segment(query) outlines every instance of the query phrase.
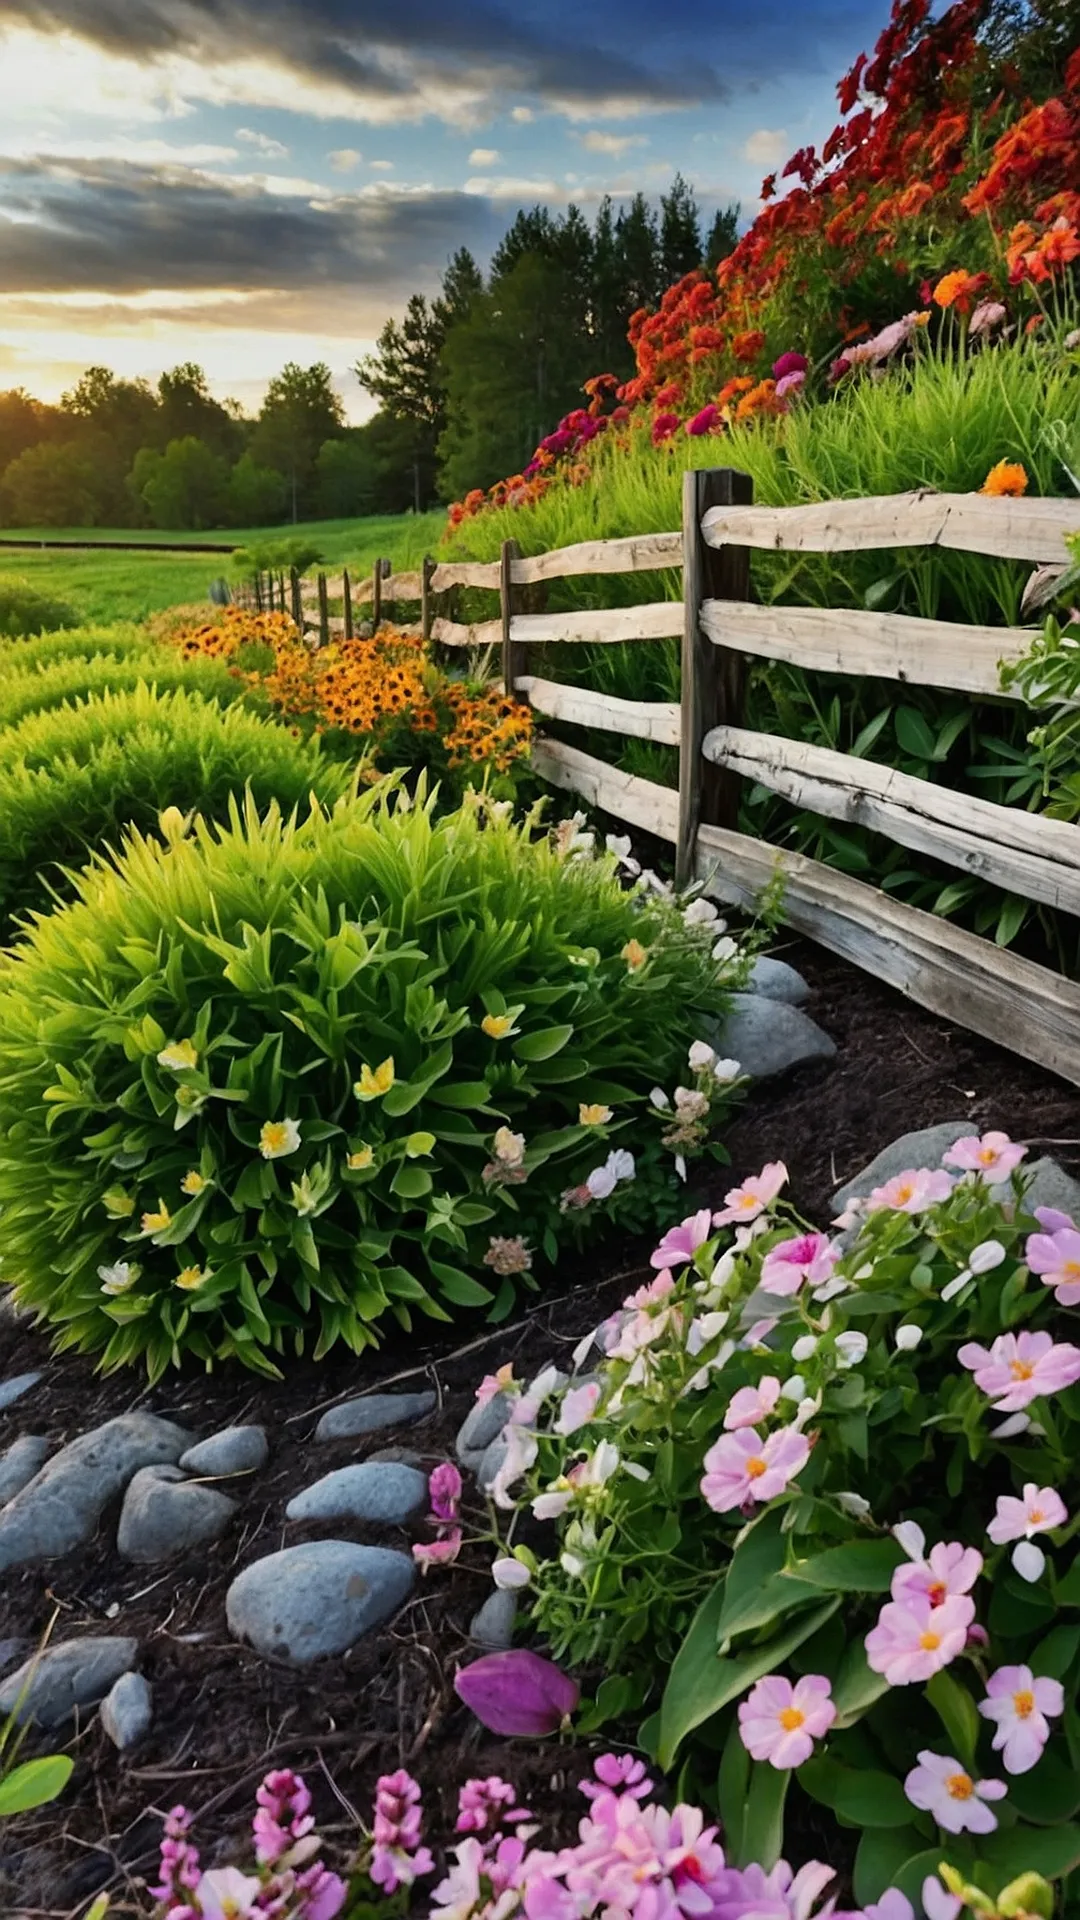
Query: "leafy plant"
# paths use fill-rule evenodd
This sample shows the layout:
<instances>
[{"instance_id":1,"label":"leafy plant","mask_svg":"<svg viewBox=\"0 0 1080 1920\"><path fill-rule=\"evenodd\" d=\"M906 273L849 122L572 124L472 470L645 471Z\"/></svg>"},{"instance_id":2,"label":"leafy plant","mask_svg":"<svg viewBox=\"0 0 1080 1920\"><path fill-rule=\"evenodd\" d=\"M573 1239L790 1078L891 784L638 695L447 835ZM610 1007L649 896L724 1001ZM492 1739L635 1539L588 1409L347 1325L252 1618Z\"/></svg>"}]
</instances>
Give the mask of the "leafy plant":
<instances>
[{"instance_id":1,"label":"leafy plant","mask_svg":"<svg viewBox=\"0 0 1080 1920\"><path fill-rule=\"evenodd\" d=\"M248 689L224 663L212 660L185 661L170 650L147 644L143 652L125 651L120 655L95 651L62 655L54 661L5 672L0 680L0 729L13 727L30 714L48 711L71 701L107 692L120 693L149 685L160 694L184 688L224 707L250 696Z\"/></svg>"},{"instance_id":2,"label":"leafy plant","mask_svg":"<svg viewBox=\"0 0 1080 1920\"><path fill-rule=\"evenodd\" d=\"M715 925L644 892L622 890L612 857L594 858L574 822L548 840L482 799L438 820L430 798L410 806L392 783L299 822L232 802L227 829L204 822L166 847L134 833L113 867L98 863L75 881L78 900L39 922L0 967L0 1188L7 1278L19 1299L55 1327L59 1346L100 1352L107 1369L143 1358L153 1378L189 1354L207 1364L233 1356L270 1374L286 1348L324 1353L339 1339L358 1352L374 1342L377 1319L483 1305L508 1312L515 1281L607 1215L639 1226L671 1202L674 1151L657 1139L632 1157L609 1146L644 1108L656 1079L673 1076L699 1016L720 1014L743 969L731 940L713 960Z\"/></svg>"},{"instance_id":3,"label":"leafy plant","mask_svg":"<svg viewBox=\"0 0 1080 1920\"><path fill-rule=\"evenodd\" d=\"M69 603L38 591L25 582L9 579L0 583L0 637L13 639L76 626L79 614Z\"/></svg>"}]
</instances>

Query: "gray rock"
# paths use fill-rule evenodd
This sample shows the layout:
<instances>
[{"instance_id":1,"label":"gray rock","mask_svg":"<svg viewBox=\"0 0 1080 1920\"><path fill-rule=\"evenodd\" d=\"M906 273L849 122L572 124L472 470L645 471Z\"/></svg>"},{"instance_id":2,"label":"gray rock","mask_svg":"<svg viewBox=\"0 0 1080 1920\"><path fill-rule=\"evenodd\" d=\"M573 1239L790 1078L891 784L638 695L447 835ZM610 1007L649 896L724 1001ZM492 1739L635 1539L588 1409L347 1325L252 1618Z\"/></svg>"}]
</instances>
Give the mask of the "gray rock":
<instances>
[{"instance_id":1,"label":"gray rock","mask_svg":"<svg viewBox=\"0 0 1080 1920\"><path fill-rule=\"evenodd\" d=\"M263 1656L280 1656L301 1664L346 1651L363 1635L394 1614L412 1591L416 1575L411 1557L392 1550L336 1540L326 1540L285 1548L251 1564L232 1582L226 1597L227 1622L234 1637L247 1641Z\"/></svg>"},{"instance_id":2,"label":"gray rock","mask_svg":"<svg viewBox=\"0 0 1080 1920\"><path fill-rule=\"evenodd\" d=\"M810 1062L833 1059L836 1052L835 1043L816 1023L795 1007L753 993L732 995L732 1011L714 1043L722 1056L738 1060L744 1072L754 1079L765 1079Z\"/></svg>"},{"instance_id":3,"label":"gray rock","mask_svg":"<svg viewBox=\"0 0 1080 1920\"><path fill-rule=\"evenodd\" d=\"M960 1138L978 1130L969 1119L947 1121L904 1134L883 1149L859 1172L850 1178L833 1197L832 1204L835 1213L841 1212L852 1197L867 1197L872 1190L901 1172L924 1167L935 1169L940 1165L943 1154Z\"/></svg>"},{"instance_id":4,"label":"gray rock","mask_svg":"<svg viewBox=\"0 0 1080 1920\"><path fill-rule=\"evenodd\" d=\"M142 1412L119 1416L73 1441L50 1459L0 1513L0 1572L28 1561L60 1557L93 1535L104 1507L124 1489L137 1470L152 1464L175 1462L193 1441L190 1433L156 1416Z\"/></svg>"},{"instance_id":5,"label":"gray rock","mask_svg":"<svg viewBox=\"0 0 1080 1920\"><path fill-rule=\"evenodd\" d=\"M315 1434L316 1441L325 1441L362 1436L389 1428L413 1423L426 1417L436 1406L436 1393L426 1390L421 1392L396 1394L372 1394L348 1401L327 1410L319 1420Z\"/></svg>"},{"instance_id":6,"label":"gray rock","mask_svg":"<svg viewBox=\"0 0 1080 1920\"><path fill-rule=\"evenodd\" d=\"M0 1639L0 1673L4 1673L23 1661L32 1648L33 1642L23 1635L9 1638Z\"/></svg>"},{"instance_id":7,"label":"gray rock","mask_svg":"<svg viewBox=\"0 0 1080 1920\"><path fill-rule=\"evenodd\" d=\"M289 1520L330 1520L344 1518L378 1525L401 1525L425 1506L428 1496L428 1476L411 1466L392 1462L368 1462L347 1466L325 1475L290 1500L285 1510Z\"/></svg>"},{"instance_id":8,"label":"gray rock","mask_svg":"<svg viewBox=\"0 0 1080 1920\"><path fill-rule=\"evenodd\" d=\"M16 1712L20 1723L31 1719L42 1728L55 1728L72 1716L78 1707L98 1704L121 1675L133 1668L138 1656L138 1642L134 1638L115 1636L91 1636L47 1647L40 1655L35 1654L0 1686L0 1718Z\"/></svg>"},{"instance_id":9,"label":"gray rock","mask_svg":"<svg viewBox=\"0 0 1080 1920\"><path fill-rule=\"evenodd\" d=\"M504 1651L512 1646L518 1608L517 1597L514 1593L495 1588L490 1594L473 1618L469 1630L470 1639L476 1644L490 1651Z\"/></svg>"},{"instance_id":10,"label":"gray rock","mask_svg":"<svg viewBox=\"0 0 1080 1920\"><path fill-rule=\"evenodd\" d=\"M423 1455L412 1448L391 1446L370 1453L367 1457L367 1464L394 1463L419 1468L423 1466Z\"/></svg>"},{"instance_id":11,"label":"gray rock","mask_svg":"<svg viewBox=\"0 0 1080 1920\"><path fill-rule=\"evenodd\" d=\"M1021 1170L1035 1177L1024 1201L1025 1211L1030 1212L1036 1207L1054 1208L1066 1213L1075 1220L1080 1221L1080 1182L1068 1174L1052 1158L1044 1157L1032 1163L1023 1163Z\"/></svg>"},{"instance_id":12,"label":"gray rock","mask_svg":"<svg viewBox=\"0 0 1080 1920\"><path fill-rule=\"evenodd\" d=\"M0 1457L0 1508L22 1490L38 1472L51 1452L51 1442L40 1436L22 1435L8 1447Z\"/></svg>"},{"instance_id":13,"label":"gray rock","mask_svg":"<svg viewBox=\"0 0 1080 1920\"><path fill-rule=\"evenodd\" d=\"M117 1534L117 1548L122 1557L139 1563L150 1564L173 1558L219 1537L238 1510L238 1502L212 1487L185 1480L178 1467L154 1465L141 1469L132 1479L125 1494Z\"/></svg>"},{"instance_id":14,"label":"gray rock","mask_svg":"<svg viewBox=\"0 0 1080 1920\"><path fill-rule=\"evenodd\" d=\"M183 1454L179 1462L180 1467L193 1474L213 1476L255 1471L264 1466L270 1456L264 1428L258 1425L245 1425L226 1428L212 1435Z\"/></svg>"},{"instance_id":15,"label":"gray rock","mask_svg":"<svg viewBox=\"0 0 1080 1920\"><path fill-rule=\"evenodd\" d=\"M130 1671L121 1675L102 1702L99 1716L105 1733L117 1748L123 1751L135 1745L148 1732L152 1718L152 1692L149 1684L142 1674Z\"/></svg>"},{"instance_id":16,"label":"gray rock","mask_svg":"<svg viewBox=\"0 0 1080 1920\"><path fill-rule=\"evenodd\" d=\"M512 1405L509 1395L499 1392L483 1404L477 1403L471 1408L458 1432L455 1443L455 1451L460 1464L475 1469L484 1451L498 1436L509 1419Z\"/></svg>"},{"instance_id":17,"label":"gray rock","mask_svg":"<svg viewBox=\"0 0 1080 1920\"><path fill-rule=\"evenodd\" d=\"M11 1406L31 1389L41 1377L40 1370L15 1376L0 1382L0 1413Z\"/></svg>"},{"instance_id":18,"label":"gray rock","mask_svg":"<svg viewBox=\"0 0 1080 1920\"><path fill-rule=\"evenodd\" d=\"M767 956L759 956L754 962L746 989L749 993L794 1006L802 1005L809 997L810 989L802 975L788 964Z\"/></svg>"},{"instance_id":19,"label":"gray rock","mask_svg":"<svg viewBox=\"0 0 1080 1920\"><path fill-rule=\"evenodd\" d=\"M489 1491L507 1456L508 1446L507 1440L500 1434L489 1445L484 1452L475 1470L479 1486L485 1492Z\"/></svg>"}]
</instances>

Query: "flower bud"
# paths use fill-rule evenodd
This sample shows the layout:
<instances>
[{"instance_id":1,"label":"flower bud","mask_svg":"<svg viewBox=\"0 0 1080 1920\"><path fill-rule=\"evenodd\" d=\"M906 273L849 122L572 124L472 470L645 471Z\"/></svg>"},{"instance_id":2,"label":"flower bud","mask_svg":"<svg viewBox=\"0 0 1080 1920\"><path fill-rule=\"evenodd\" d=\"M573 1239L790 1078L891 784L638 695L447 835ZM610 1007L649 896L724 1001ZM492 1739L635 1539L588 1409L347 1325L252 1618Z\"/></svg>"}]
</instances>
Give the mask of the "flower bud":
<instances>
[{"instance_id":1,"label":"flower bud","mask_svg":"<svg viewBox=\"0 0 1080 1920\"><path fill-rule=\"evenodd\" d=\"M791 1350L793 1359L799 1363L803 1363L813 1355L817 1348L818 1343L816 1335L807 1334L800 1337L795 1341Z\"/></svg>"},{"instance_id":2,"label":"flower bud","mask_svg":"<svg viewBox=\"0 0 1080 1920\"><path fill-rule=\"evenodd\" d=\"M455 1692L486 1728L500 1735L542 1736L556 1731L577 1707L581 1692L576 1682L555 1665L526 1649L514 1649L485 1656L458 1671L454 1680Z\"/></svg>"},{"instance_id":3,"label":"flower bud","mask_svg":"<svg viewBox=\"0 0 1080 1920\"><path fill-rule=\"evenodd\" d=\"M905 1323L896 1328L894 1337L897 1350L905 1352L914 1350L920 1342L923 1334L923 1329L914 1323Z\"/></svg>"}]
</instances>

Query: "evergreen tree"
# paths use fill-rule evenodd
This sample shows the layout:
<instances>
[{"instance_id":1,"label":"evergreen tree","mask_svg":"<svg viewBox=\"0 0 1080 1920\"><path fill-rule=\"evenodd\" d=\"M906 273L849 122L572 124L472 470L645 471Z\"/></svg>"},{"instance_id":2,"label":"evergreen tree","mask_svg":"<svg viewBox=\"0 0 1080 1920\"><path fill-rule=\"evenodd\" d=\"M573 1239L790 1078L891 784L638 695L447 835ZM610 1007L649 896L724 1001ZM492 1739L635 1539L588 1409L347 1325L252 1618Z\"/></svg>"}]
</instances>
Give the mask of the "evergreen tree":
<instances>
[{"instance_id":1,"label":"evergreen tree","mask_svg":"<svg viewBox=\"0 0 1080 1920\"><path fill-rule=\"evenodd\" d=\"M733 203L717 211L711 226L705 248L704 264L712 271L733 252L738 238L739 203Z\"/></svg>"},{"instance_id":2,"label":"evergreen tree","mask_svg":"<svg viewBox=\"0 0 1080 1920\"><path fill-rule=\"evenodd\" d=\"M558 230L547 207L536 206L529 211L520 208L514 221L493 253L490 276L493 283L510 273L525 255L533 254L545 259L557 258Z\"/></svg>"},{"instance_id":3,"label":"evergreen tree","mask_svg":"<svg viewBox=\"0 0 1080 1920\"><path fill-rule=\"evenodd\" d=\"M314 506L315 466L318 451L325 440L335 437L345 423L342 405L333 388L330 368L321 362L307 369L290 362L270 383L252 437L250 450L257 463L273 467L284 476L288 486L291 517L294 523Z\"/></svg>"},{"instance_id":4,"label":"evergreen tree","mask_svg":"<svg viewBox=\"0 0 1080 1920\"><path fill-rule=\"evenodd\" d=\"M589 327L594 346L596 371L610 371L621 377L629 377L633 361L626 338L627 312L624 295L620 251L611 199L606 195L598 208L592 240L592 279Z\"/></svg>"},{"instance_id":5,"label":"evergreen tree","mask_svg":"<svg viewBox=\"0 0 1080 1920\"><path fill-rule=\"evenodd\" d=\"M381 411L395 424L376 463L378 487L386 487L386 446L394 446L409 484L405 505L424 506L434 492L436 448L446 423L446 395L440 355L449 330L467 316L472 302L483 290L483 278L471 253L463 247L454 254L444 274L441 293L430 303L422 294L410 297L402 322L388 321L379 336L374 353L361 360L355 370L362 385L380 402Z\"/></svg>"},{"instance_id":6,"label":"evergreen tree","mask_svg":"<svg viewBox=\"0 0 1080 1920\"><path fill-rule=\"evenodd\" d=\"M653 307L663 288L660 264L660 240L655 216L644 195L639 190L628 209L621 209L616 224L616 242L619 270L621 308L626 317L641 307Z\"/></svg>"},{"instance_id":7,"label":"evergreen tree","mask_svg":"<svg viewBox=\"0 0 1080 1920\"><path fill-rule=\"evenodd\" d=\"M681 173L677 172L668 193L661 198L660 244L660 270L665 289L702 264L703 252L699 209L693 193Z\"/></svg>"}]
</instances>

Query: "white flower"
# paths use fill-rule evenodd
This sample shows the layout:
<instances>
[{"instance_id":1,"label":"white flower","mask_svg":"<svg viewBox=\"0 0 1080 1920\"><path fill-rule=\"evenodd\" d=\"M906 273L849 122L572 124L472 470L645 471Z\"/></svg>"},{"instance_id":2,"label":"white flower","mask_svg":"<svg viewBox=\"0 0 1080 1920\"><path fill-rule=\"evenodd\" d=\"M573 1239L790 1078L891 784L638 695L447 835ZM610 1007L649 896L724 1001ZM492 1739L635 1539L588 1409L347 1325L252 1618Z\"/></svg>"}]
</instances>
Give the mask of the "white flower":
<instances>
[{"instance_id":1,"label":"white flower","mask_svg":"<svg viewBox=\"0 0 1080 1920\"><path fill-rule=\"evenodd\" d=\"M615 1149L609 1157L609 1161L613 1166L616 1178L620 1182L633 1180L635 1176L635 1163L634 1156L628 1151L624 1149Z\"/></svg>"},{"instance_id":2,"label":"white flower","mask_svg":"<svg viewBox=\"0 0 1080 1920\"><path fill-rule=\"evenodd\" d=\"M650 1471L640 1463L631 1461L625 1461L624 1466L625 1473L639 1482L646 1483L651 1479Z\"/></svg>"},{"instance_id":3,"label":"white flower","mask_svg":"<svg viewBox=\"0 0 1080 1920\"><path fill-rule=\"evenodd\" d=\"M101 1281L101 1291L108 1296L113 1297L123 1294L134 1284L140 1273L140 1266L124 1261L120 1261L112 1265L102 1265L96 1270Z\"/></svg>"},{"instance_id":4,"label":"white flower","mask_svg":"<svg viewBox=\"0 0 1080 1920\"><path fill-rule=\"evenodd\" d=\"M584 1337L573 1350L572 1357L572 1364L575 1371L579 1369L591 1352L596 1341L596 1333L594 1329Z\"/></svg>"},{"instance_id":5,"label":"white flower","mask_svg":"<svg viewBox=\"0 0 1080 1920\"><path fill-rule=\"evenodd\" d=\"M511 1169L521 1168L525 1154L525 1138L523 1134L516 1134L504 1125L498 1128L493 1137L493 1151L496 1159L501 1165Z\"/></svg>"},{"instance_id":6,"label":"white flower","mask_svg":"<svg viewBox=\"0 0 1080 1920\"><path fill-rule=\"evenodd\" d=\"M573 1490L569 1486L561 1488L556 1485L533 1499L532 1510L534 1517L541 1521L557 1519L565 1513L573 1499Z\"/></svg>"},{"instance_id":7,"label":"white flower","mask_svg":"<svg viewBox=\"0 0 1080 1920\"><path fill-rule=\"evenodd\" d=\"M954 1278L943 1287L940 1296L943 1302L948 1302L958 1295L973 1277L971 1271L965 1267Z\"/></svg>"},{"instance_id":8,"label":"white flower","mask_svg":"<svg viewBox=\"0 0 1080 1920\"><path fill-rule=\"evenodd\" d=\"M855 1281L861 1284L871 1278L874 1271L874 1267L872 1262L867 1262L860 1267L856 1272L854 1276Z\"/></svg>"},{"instance_id":9,"label":"white flower","mask_svg":"<svg viewBox=\"0 0 1080 1920\"><path fill-rule=\"evenodd\" d=\"M780 1398L786 1401L799 1402L806 1396L806 1382L802 1375L794 1374L782 1385Z\"/></svg>"},{"instance_id":10,"label":"white flower","mask_svg":"<svg viewBox=\"0 0 1080 1920\"><path fill-rule=\"evenodd\" d=\"M979 1275L994 1269L1002 1263L1007 1256L1005 1247L998 1241L991 1239L981 1244L973 1250L969 1257L968 1265L971 1273Z\"/></svg>"},{"instance_id":11,"label":"white flower","mask_svg":"<svg viewBox=\"0 0 1080 1920\"><path fill-rule=\"evenodd\" d=\"M741 1063L736 1060L728 1058L714 1060L712 1071L713 1077L716 1081L726 1083L739 1078L742 1073Z\"/></svg>"},{"instance_id":12,"label":"white flower","mask_svg":"<svg viewBox=\"0 0 1080 1920\"><path fill-rule=\"evenodd\" d=\"M635 1176L635 1163L633 1155L623 1149L615 1149L609 1155L603 1166L593 1170L584 1182L593 1199L604 1199L610 1196L619 1182L632 1180Z\"/></svg>"},{"instance_id":13,"label":"white flower","mask_svg":"<svg viewBox=\"0 0 1080 1920\"><path fill-rule=\"evenodd\" d=\"M674 1156L674 1166L679 1178L685 1183L687 1176L687 1164L684 1156L681 1153Z\"/></svg>"},{"instance_id":14,"label":"white flower","mask_svg":"<svg viewBox=\"0 0 1080 1920\"><path fill-rule=\"evenodd\" d=\"M923 1329L914 1323L905 1323L896 1328L894 1336L896 1348L900 1351L912 1351L917 1347L923 1336Z\"/></svg>"},{"instance_id":15,"label":"white flower","mask_svg":"<svg viewBox=\"0 0 1080 1920\"><path fill-rule=\"evenodd\" d=\"M804 1397L799 1402L794 1423L796 1430L801 1431L820 1409L821 1403L821 1395L813 1397Z\"/></svg>"},{"instance_id":16,"label":"white flower","mask_svg":"<svg viewBox=\"0 0 1080 1920\"><path fill-rule=\"evenodd\" d=\"M838 1274L833 1274L830 1278L812 1290L812 1296L816 1302L826 1302L837 1295L851 1289L851 1283Z\"/></svg>"},{"instance_id":17,"label":"white flower","mask_svg":"<svg viewBox=\"0 0 1080 1920\"><path fill-rule=\"evenodd\" d=\"M510 1496L509 1489L517 1483L534 1463L538 1452L538 1444L535 1437L518 1426L510 1426L506 1431L506 1454L502 1464L487 1490L497 1506L505 1510L512 1510L516 1503Z\"/></svg>"},{"instance_id":18,"label":"white flower","mask_svg":"<svg viewBox=\"0 0 1080 1920\"><path fill-rule=\"evenodd\" d=\"M640 863L631 856L632 843L630 836L616 836L608 833L605 843L607 852L612 855L631 877L639 875L641 871Z\"/></svg>"},{"instance_id":19,"label":"white flower","mask_svg":"<svg viewBox=\"0 0 1080 1920\"><path fill-rule=\"evenodd\" d=\"M659 1111L667 1110L670 1105L669 1097L661 1087L653 1087L650 1092L649 1097L651 1105Z\"/></svg>"},{"instance_id":20,"label":"white flower","mask_svg":"<svg viewBox=\"0 0 1080 1920\"><path fill-rule=\"evenodd\" d=\"M529 1569L519 1560L513 1557L503 1557L493 1563L491 1571L495 1586L503 1591L516 1591L525 1587L530 1583L531 1575Z\"/></svg>"},{"instance_id":21,"label":"white flower","mask_svg":"<svg viewBox=\"0 0 1080 1920\"><path fill-rule=\"evenodd\" d=\"M710 900L700 897L693 901L684 909L683 916L684 923L688 926L703 925L712 925L719 917L717 908Z\"/></svg>"},{"instance_id":22,"label":"white flower","mask_svg":"<svg viewBox=\"0 0 1080 1920\"><path fill-rule=\"evenodd\" d=\"M591 1486L600 1486L613 1476L619 1465L620 1456L618 1447L611 1441L604 1440L600 1442L585 1464L580 1483Z\"/></svg>"},{"instance_id":23,"label":"white flower","mask_svg":"<svg viewBox=\"0 0 1080 1920\"><path fill-rule=\"evenodd\" d=\"M866 1499L854 1492L844 1491L836 1494L835 1499L842 1510L854 1517L861 1519L867 1518L871 1512L871 1505Z\"/></svg>"},{"instance_id":24,"label":"white flower","mask_svg":"<svg viewBox=\"0 0 1080 1920\"><path fill-rule=\"evenodd\" d=\"M555 1425L555 1431L563 1436L570 1436L592 1419L601 1395L601 1385L594 1381L568 1390L562 1399Z\"/></svg>"},{"instance_id":25,"label":"white flower","mask_svg":"<svg viewBox=\"0 0 1080 1920\"><path fill-rule=\"evenodd\" d=\"M836 1336L835 1345L838 1365L844 1368L850 1368L860 1364L865 1357L868 1349L868 1338L864 1333L856 1331L846 1331Z\"/></svg>"},{"instance_id":26,"label":"white flower","mask_svg":"<svg viewBox=\"0 0 1080 1920\"><path fill-rule=\"evenodd\" d=\"M560 1557L560 1564L565 1572L576 1579L584 1576L586 1569L586 1563L577 1555L564 1551Z\"/></svg>"},{"instance_id":27,"label":"white flower","mask_svg":"<svg viewBox=\"0 0 1080 1920\"><path fill-rule=\"evenodd\" d=\"M1011 1557L1012 1565L1024 1580L1030 1583L1036 1581L1041 1577L1045 1564L1045 1554L1032 1540L1020 1541L1014 1548Z\"/></svg>"},{"instance_id":28,"label":"white flower","mask_svg":"<svg viewBox=\"0 0 1080 1920\"><path fill-rule=\"evenodd\" d=\"M259 1142L260 1151L265 1160L271 1160L290 1155L298 1149L301 1143L300 1123L290 1118L277 1122L267 1122L261 1127Z\"/></svg>"},{"instance_id":29,"label":"white flower","mask_svg":"<svg viewBox=\"0 0 1080 1920\"><path fill-rule=\"evenodd\" d=\"M1034 1430L1031 1416L1025 1412L1017 1412L1010 1415L995 1428L991 1430L993 1438L1012 1438L1030 1429Z\"/></svg>"},{"instance_id":30,"label":"white flower","mask_svg":"<svg viewBox=\"0 0 1080 1920\"><path fill-rule=\"evenodd\" d=\"M809 1359L817 1349L818 1341L816 1336L807 1334L796 1340L791 1349L793 1359L800 1364Z\"/></svg>"},{"instance_id":31,"label":"white flower","mask_svg":"<svg viewBox=\"0 0 1080 1920\"><path fill-rule=\"evenodd\" d=\"M729 936L724 936L715 943L712 949L712 958L714 962L723 963L735 957L738 951L737 944L734 939Z\"/></svg>"},{"instance_id":32,"label":"white flower","mask_svg":"<svg viewBox=\"0 0 1080 1920\"><path fill-rule=\"evenodd\" d=\"M926 1539L923 1529L914 1521L904 1521L896 1525L891 1529L893 1536L909 1559L917 1562L924 1559Z\"/></svg>"},{"instance_id":33,"label":"white flower","mask_svg":"<svg viewBox=\"0 0 1080 1920\"><path fill-rule=\"evenodd\" d=\"M717 1056L714 1048L704 1041L698 1040L691 1044L688 1055L688 1065L693 1072L700 1072L712 1068L716 1061Z\"/></svg>"}]
</instances>

